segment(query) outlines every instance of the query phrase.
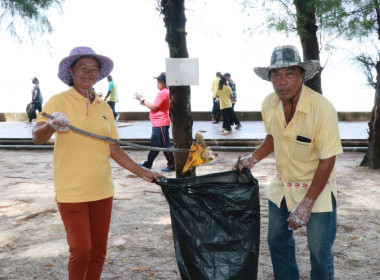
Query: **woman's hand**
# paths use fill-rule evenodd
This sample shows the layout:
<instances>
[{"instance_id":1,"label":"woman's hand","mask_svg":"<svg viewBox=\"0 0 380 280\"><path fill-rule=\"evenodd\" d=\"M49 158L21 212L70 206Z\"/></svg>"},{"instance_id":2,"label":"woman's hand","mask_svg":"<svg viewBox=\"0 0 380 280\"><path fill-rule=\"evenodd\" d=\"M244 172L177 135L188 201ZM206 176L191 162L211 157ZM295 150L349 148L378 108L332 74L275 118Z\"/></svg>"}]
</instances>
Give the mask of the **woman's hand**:
<instances>
[{"instance_id":1,"label":"woman's hand","mask_svg":"<svg viewBox=\"0 0 380 280\"><path fill-rule=\"evenodd\" d=\"M160 177L161 178L165 178L165 176L159 173L150 171L151 170L144 170L144 174L143 172L141 178L148 182L152 183L159 182Z\"/></svg>"},{"instance_id":2,"label":"woman's hand","mask_svg":"<svg viewBox=\"0 0 380 280\"><path fill-rule=\"evenodd\" d=\"M50 119L49 122L50 126L56 131L67 131L69 128L70 123L67 117L64 113L60 112L55 112L51 115L55 118L54 119Z\"/></svg>"},{"instance_id":3,"label":"woman's hand","mask_svg":"<svg viewBox=\"0 0 380 280\"><path fill-rule=\"evenodd\" d=\"M127 155L125 151L121 148L119 144L109 144L111 158L115 160L120 166L128 170L146 181L151 183L158 182L160 177L161 178L165 178L162 174L150 171L140 166Z\"/></svg>"}]
</instances>

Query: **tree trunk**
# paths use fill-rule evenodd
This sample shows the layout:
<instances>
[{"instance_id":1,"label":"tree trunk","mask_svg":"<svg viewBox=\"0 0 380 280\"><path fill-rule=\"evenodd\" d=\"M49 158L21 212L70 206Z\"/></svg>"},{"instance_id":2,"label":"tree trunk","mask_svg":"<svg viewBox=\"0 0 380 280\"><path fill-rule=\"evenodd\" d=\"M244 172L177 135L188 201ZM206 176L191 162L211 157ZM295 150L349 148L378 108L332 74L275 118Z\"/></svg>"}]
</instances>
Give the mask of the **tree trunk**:
<instances>
[{"instance_id":1,"label":"tree trunk","mask_svg":"<svg viewBox=\"0 0 380 280\"><path fill-rule=\"evenodd\" d=\"M380 61L378 61L375 66L377 75L376 87L375 98L375 103L372 112L370 122L368 123L369 127L368 133L369 135L368 142L369 140L368 146L368 150L361 163L360 166L366 166L372 169L380 169Z\"/></svg>"},{"instance_id":2,"label":"tree trunk","mask_svg":"<svg viewBox=\"0 0 380 280\"><path fill-rule=\"evenodd\" d=\"M303 52L303 57L304 61L311 60L316 60L320 61L320 56L319 45L317 37L317 33L318 27L316 24L316 15L315 4L313 4L313 0L294 0L294 4L296 8L297 26L297 31L300 38L302 48ZM321 66L319 72L312 78L304 82L307 86L321 94L322 94L321 77L322 68Z\"/></svg>"},{"instance_id":3,"label":"tree trunk","mask_svg":"<svg viewBox=\"0 0 380 280\"><path fill-rule=\"evenodd\" d=\"M175 148L181 148L190 149L192 142L192 128L193 122L191 116L191 104L190 99L191 95L190 86L169 86L171 103L170 110L172 125L173 143ZM189 58L187 47L186 34L186 21L184 0L161 0L161 6L165 24L167 31L165 39L169 46L170 58ZM182 174L182 170L186 162L189 153L177 152L175 155L176 177L186 177L195 176L195 169Z\"/></svg>"}]
</instances>

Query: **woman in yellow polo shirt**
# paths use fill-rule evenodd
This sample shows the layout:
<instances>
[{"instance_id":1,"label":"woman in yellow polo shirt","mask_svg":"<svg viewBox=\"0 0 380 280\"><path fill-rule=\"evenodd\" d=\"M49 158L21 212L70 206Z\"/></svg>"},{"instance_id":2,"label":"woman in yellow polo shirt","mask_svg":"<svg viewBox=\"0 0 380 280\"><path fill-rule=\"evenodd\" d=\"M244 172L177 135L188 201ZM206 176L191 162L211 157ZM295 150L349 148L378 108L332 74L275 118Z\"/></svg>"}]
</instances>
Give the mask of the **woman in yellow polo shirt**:
<instances>
[{"instance_id":1,"label":"woman in yellow polo shirt","mask_svg":"<svg viewBox=\"0 0 380 280\"><path fill-rule=\"evenodd\" d=\"M162 175L143 169L126 154L118 144L111 144L105 141L82 136L75 132L68 129L69 124L103 136L118 138L118 134L112 110L107 103L99 98L92 89L94 84L109 75L113 68L113 61L107 57L96 54L90 47L76 47L71 51L69 56L60 61L58 76L66 85L70 86L69 90L53 96L43 107L42 111L55 117L52 121L39 114L33 133L33 140L35 144L46 143L55 132L54 165L54 183L57 203L67 234L67 241L70 248L69 271L69 279L100 279L105 257L114 193L111 169L109 158L111 157L121 166L149 182L153 182L159 179Z\"/></svg>"},{"instance_id":2,"label":"woman in yellow polo shirt","mask_svg":"<svg viewBox=\"0 0 380 280\"><path fill-rule=\"evenodd\" d=\"M221 113L223 117L223 124L221 130L223 132L232 133L231 125L233 118L233 113L232 104L231 100L232 92L231 88L227 85L227 81L225 76L221 76L220 80L219 81L219 85L217 91L216 96L219 100L220 107Z\"/></svg>"}]
</instances>

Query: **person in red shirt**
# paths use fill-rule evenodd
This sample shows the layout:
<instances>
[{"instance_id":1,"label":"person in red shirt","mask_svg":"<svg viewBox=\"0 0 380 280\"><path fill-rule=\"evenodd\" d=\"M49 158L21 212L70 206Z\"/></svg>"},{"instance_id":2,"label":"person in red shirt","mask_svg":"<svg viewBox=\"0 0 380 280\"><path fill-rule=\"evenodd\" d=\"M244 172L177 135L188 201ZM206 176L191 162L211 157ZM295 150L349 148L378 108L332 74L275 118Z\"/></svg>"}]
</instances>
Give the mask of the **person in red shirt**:
<instances>
[{"instance_id":1,"label":"person in red shirt","mask_svg":"<svg viewBox=\"0 0 380 280\"><path fill-rule=\"evenodd\" d=\"M149 102L145 100L142 94L136 93L135 98L140 101L140 104L149 108L150 110L149 116L152 127L152 133L151 137L150 144L153 147L169 148L172 147L170 143L169 134L170 122L171 124L169 113L170 103L170 99L169 90L166 84L166 75L163 71L159 76L153 78L157 79L157 87L159 91L153 103ZM170 172L175 170L174 156L173 152L163 152L167 160L167 166L160 171L166 172ZM148 169L152 169L153 162L159 153L159 151L154 151L150 150L147 160L143 163L139 163L139 165Z\"/></svg>"}]
</instances>

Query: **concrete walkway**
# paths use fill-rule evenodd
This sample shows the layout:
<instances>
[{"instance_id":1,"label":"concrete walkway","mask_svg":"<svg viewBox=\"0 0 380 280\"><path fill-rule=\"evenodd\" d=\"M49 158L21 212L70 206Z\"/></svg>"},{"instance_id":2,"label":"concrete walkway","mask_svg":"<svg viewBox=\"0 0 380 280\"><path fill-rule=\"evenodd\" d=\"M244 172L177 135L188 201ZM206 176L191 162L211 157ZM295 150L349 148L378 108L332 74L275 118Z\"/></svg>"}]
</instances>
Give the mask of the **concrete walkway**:
<instances>
[{"instance_id":1,"label":"concrete walkway","mask_svg":"<svg viewBox=\"0 0 380 280\"><path fill-rule=\"evenodd\" d=\"M254 146L262 140L265 136L265 132L263 122L259 121L243 121L241 129L233 129L233 133L229 134L225 134L220 131L221 123L217 124L212 124L208 121L195 121L193 124L193 136L197 132L201 133L209 145L245 146L244 145ZM35 123L13 122L0 122L0 145L13 145L32 144L32 130ZM120 140L128 141L147 144L149 141L151 133L151 125L149 121L118 121L118 128ZM360 143L360 146L365 146L366 140L368 136L367 130L368 126L367 122L345 122L339 122L339 127L341 138L343 143Z\"/></svg>"}]
</instances>

